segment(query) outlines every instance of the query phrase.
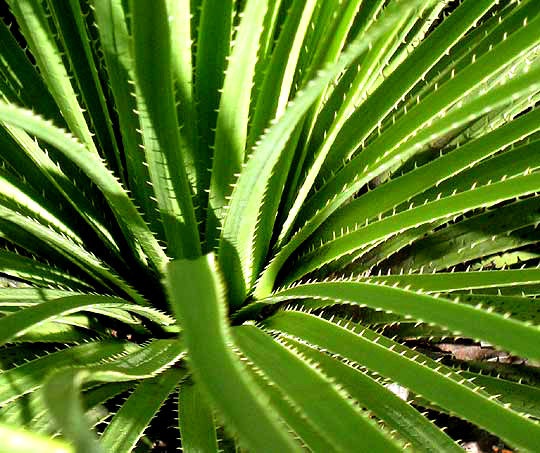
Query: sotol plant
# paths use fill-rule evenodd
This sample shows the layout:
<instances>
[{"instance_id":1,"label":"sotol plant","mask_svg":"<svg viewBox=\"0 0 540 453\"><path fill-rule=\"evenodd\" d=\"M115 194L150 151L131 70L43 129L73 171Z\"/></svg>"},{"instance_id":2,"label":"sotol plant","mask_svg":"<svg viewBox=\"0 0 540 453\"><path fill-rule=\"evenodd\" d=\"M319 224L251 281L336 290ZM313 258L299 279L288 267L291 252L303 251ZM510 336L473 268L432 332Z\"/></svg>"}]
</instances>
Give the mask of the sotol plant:
<instances>
[{"instance_id":1,"label":"sotol plant","mask_svg":"<svg viewBox=\"0 0 540 453\"><path fill-rule=\"evenodd\" d=\"M166 441L167 452L181 446L184 451L359 451L462 451L458 443L431 421L438 413L458 417L492 433L520 451L538 451L540 432L539 346L540 243L540 109L536 108L540 92L540 9L538 1L466 0L448 5L444 1L354 0L7 0L11 12L0 25L0 272L21 284L0 290L0 451L142 452ZM436 347L467 338L529 360L527 366L460 361ZM393 393L389 384L400 384L405 400Z\"/></svg>"}]
</instances>

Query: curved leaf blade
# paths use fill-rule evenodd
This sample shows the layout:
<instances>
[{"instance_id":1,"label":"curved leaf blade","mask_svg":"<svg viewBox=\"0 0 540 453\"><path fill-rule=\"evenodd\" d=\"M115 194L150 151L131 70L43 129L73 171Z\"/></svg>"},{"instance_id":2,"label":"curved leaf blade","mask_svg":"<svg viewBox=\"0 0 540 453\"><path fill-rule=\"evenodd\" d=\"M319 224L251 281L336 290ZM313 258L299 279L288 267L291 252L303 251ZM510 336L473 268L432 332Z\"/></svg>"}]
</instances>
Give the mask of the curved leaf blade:
<instances>
[{"instance_id":1,"label":"curved leaf blade","mask_svg":"<svg viewBox=\"0 0 540 453\"><path fill-rule=\"evenodd\" d=\"M240 326L234 328L233 335L240 349L273 383L281 389L294 406L298 407L310 421L334 446L337 451L352 451L360 446L369 451L381 451L396 452L401 451L400 445L379 429L373 422L350 403L349 395L336 387L331 380L316 368L306 362L303 356L291 350L254 326Z\"/></svg>"},{"instance_id":2,"label":"curved leaf blade","mask_svg":"<svg viewBox=\"0 0 540 453\"><path fill-rule=\"evenodd\" d=\"M101 159L86 149L86 147L60 129L30 112L21 108L10 106L0 102L0 120L19 127L28 132L53 145L83 170L103 192L111 207L118 216L121 222L133 237L137 239L145 252L158 270L163 270L167 258L161 247L126 192Z\"/></svg>"},{"instance_id":3,"label":"curved leaf blade","mask_svg":"<svg viewBox=\"0 0 540 453\"><path fill-rule=\"evenodd\" d=\"M105 451L112 453L120 453L131 451L135 446L159 408L174 390L187 370L172 368L153 378L147 379L140 383L114 416L100 438L100 443Z\"/></svg>"},{"instance_id":4,"label":"curved leaf blade","mask_svg":"<svg viewBox=\"0 0 540 453\"><path fill-rule=\"evenodd\" d=\"M208 255L195 260L175 260L168 265L167 282L171 306L176 315L183 330L183 336L189 352L190 362L197 382L215 407L237 432L241 439L255 451L265 450L270 444L278 451L299 451L299 447L279 422L274 411L266 402L263 396L232 351L233 342L225 316L224 290L213 255ZM216 368L220 370L219 376L215 372ZM254 426L252 420L258 421Z\"/></svg>"},{"instance_id":5,"label":"curved leaf blade","mask_svg":"<svg viewBox=\"0 0 540 453\"><path fill-rule=\"evenodd\" d=\"M354 41L342 55L336 63L319 72L316 78L307 84L306 88L298 92L294 100L290 102L282 116L274 122L256 146L240 176L233 191L231 200L225 220L219 246L218 257L226 278L231 284L229 291L231 307L236 309L243 301L247 293L251 290L259 270L254 268L255 255L267 252L255 249L254 245L257 234L261 205L268 196L267 187L286 144L305 114L321 94L327 84L369 47L369 43L394 25L404 13L404 4L398 3L393 14L389 14L386 20L382 22L369 33ZM416 2L412 5L407 5L406 12L410 11Z\"/></svg>"},{"instance_id":6,"label":"curved leaf blade","mask_svg":"<svg viewBox=\"0 0 540 453\"><path fill-rule=\"evenodd\" d=\"M399 383L439 405L498 435L510 444L528 451L534 451L540 440L540 425L507 408L460 375L415 351L407 350L400 345L367 329L356 333L310 314L291 311L282 311L263 322L266 328L291 335L347 358Z\"/></svg>"},{"instance_id":7,"label":"curved leaf blade","mask_svg":"<svg viewBox=\"0 0 540 453\"><path fill-rule=\"evenodd\" d=\"M536 347L540 340L540 329L495 313L489 312L473 306L459 303L458 299L453 300L423 294L400 288L366 282L350 281L338 281L334 282L319 282L300 285L276 292L271 299L276 301L300 299L309 299L299 304L307 309L341 303L365 306L410 317L422 322L433 323L449 329L460 335L484 340L499 346L503 349L516 352L518 356L529 357L540 361L540 353Z\"/></svg>"}]
</instances>

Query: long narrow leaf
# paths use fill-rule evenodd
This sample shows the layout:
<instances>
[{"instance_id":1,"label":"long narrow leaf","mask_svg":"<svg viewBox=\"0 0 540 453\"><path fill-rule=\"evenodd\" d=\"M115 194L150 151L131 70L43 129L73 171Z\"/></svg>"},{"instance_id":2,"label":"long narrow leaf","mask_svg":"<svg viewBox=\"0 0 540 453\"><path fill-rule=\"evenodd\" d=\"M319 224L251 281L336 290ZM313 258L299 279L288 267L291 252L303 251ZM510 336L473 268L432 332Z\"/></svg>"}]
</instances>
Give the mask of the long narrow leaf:
<instances>
[{"instance_id":1,"label":"long narrow leaf","mask_svg":"<svg viewBox=\"0 0 540 453\"><path fill-rule=\"evenodd\" d=\"M42 119L25 110L0 103L0 120L13 124L29 132L54 145L82 169L97 185L101 189L123 224L133 236L139 240L141 246L158 270L162 270L167 259L162 249L125 191L119 183L101 160L93 154L88 152L84 146L61 130Z\"/></svg>"},{"instance_id":2,"label":"long narrow leaf","mask_svg":"<svg viewBox=\"0 0 540 453\"><path fill-rule=\"evenodd\" d=\"M270 445L279 451L299 451L299 448L278 420L273 409L268 406L261 392L256 386L230 348L233 343L225 318L224 290L213 255L208 255L193 261L183 260L172 261L169 266L167 281L172 309L177 314L190 356L190 363L197 379L208 398L225 419L230 423L250 448L256 450L265 449ZM216 367L221 371L219 376L215 374ZM258 420L258 424L251 423L254 419Z\"/></svg>"},{"instance_id":3,"label":"long narrow leaf","mask_svg":"<svg viewBox=\"0 0 540 453\"><path fill-rule=\"evenodd\" d=\"M271 299L276 301L300 299L310 299L314 302L306 301L300 304L306 308L312 308L339 303L346 303L369 307L408 316L420 321L437 324L457 333L473 338L481 339L499 346L503 349L515 352L517 356L530 357L538 360L540 355L534 346L540 339L540 330L521 322L468 305L462 304L458 301L421 294L404 289L353 281L325 282L300 285L277 292Z\"/></svg>"},{"instance_id":4,"label":"long narrow leaf","mask_svg":"<svg viewBox=\"0 0 540 453\"><path fill-rule=\"evenodd\" d=\"M151 3L136 1L130 2L133 22L133 41L137 87L137 107L142 127L143 143L151 180L157 200L165 232L169 254L174 258L188 257L193 258L200 255L201 247L192 198L192 191L187 178L178 126L175 101L173 90L173 78L167 9L165 0L158 0ZM155 45L149 46L149 41Z\"/></svg>"},{"instance_id":5,"label":"long narrow leaf","mask_svg":"<svg viewBox=\"0 0 540 453\"><path fill-rule=\"evenodd\" d=\"M339 451L353 451L360 443L365 450L379 451L400 451L399 445L386 437L366 416L361 414L348 400L349 395L339 391L323 373L306 363L301 355L287 349L253 326L242 326L234 329L234 336L241 351L287 395L293 405L297 405L318 429L334 446ZM343 419L334 417L338 413L343 415Z\"/></svg>"},{"instance_id":6,"label":"long narrow leaf","mask_svg":"<svg viewBox=\"0 0 540 453\"><path fill-rule=\"evenodd\" d=\"M254 283L255 277L260 269L253 269L254 255L265 251L252 249L257 232L258 216L262 203L268 195L266 191L268 182L290 136L297 125L327 84L369 47L370 40L376 38L395 24L404 10L396 11L380 24L372 32L351 44L336 64L320 72L317 78L313 81L290 102L286 111L271 127L256 147L239 179L233 192L228 214L226 218L220 242L219 255L220 264L226 273L225 277L231 282L230 298L233 308L237 308Z\"/></svg>"},{"instance_id":7,"label":"long narrow leaf","mask_svg":"<svg viewBox=\"0 0 540 453\"><path fill-rule=\"evenodd\" d=\"M462 377L426 357L412 351L401 350L399 345L366 329L357 333L308 314L289 311L280 313L266 320L264 324L268 328L290 334L338 354L402 384L414 392L421 394L426 398L481 426L498 434L509 443L525 450L533 451L540 440L540 427L534 422L515 412L508 409Z\"/></svg>"}]
</instances>

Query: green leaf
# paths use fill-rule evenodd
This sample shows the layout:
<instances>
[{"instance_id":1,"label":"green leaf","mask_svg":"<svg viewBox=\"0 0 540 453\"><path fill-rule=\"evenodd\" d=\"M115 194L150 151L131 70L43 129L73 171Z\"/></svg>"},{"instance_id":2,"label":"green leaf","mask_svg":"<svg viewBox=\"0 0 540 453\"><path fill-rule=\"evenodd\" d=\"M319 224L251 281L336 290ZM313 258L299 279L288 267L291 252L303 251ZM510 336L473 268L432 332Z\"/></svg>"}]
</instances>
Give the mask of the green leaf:
<instances>
[{"instance_id":1,"label":"green leaf","mask_svg":"<svg viewBox=\"0 0 540 453\"><path fill-rule=\"evenodd\" d=\"M314 451L330 451L334 450L334 445L318 430L316 425L312 424L308 418L304 417L302 412L299 412L297 406L293 406L285 397L281 389L271 383L266 376L262 374L258 368L248 366L249 373L255 381L263 390L265 394L269 399L269 403L277 410L284 421L302 440L306 447Z\"/></svg>"},{"instance_id":2,"label":"green leaf","mask_svg":"<svg viewBox=\"0 0 540 453\"><path fill-rule=\"evenodd\" d=\"M37 71L25 54L24 49L20 47L15 37L10 33L9 28L3 21L0 21L0 40L2 43L2 59L1 66L4 77L12 80L14 91L18 93L20 99L9 98L2 88L2 95L7 97L9 102L22 103L28 108L33 108L38 113L53 120L58 124L64 126L58 107L55 103L43 80L39 75Z\"/></svg>"},{"instance_id":3,"label":"green leaf","mask_svg":"<svg viewBox=\"0 0 540 453\"><path fill-rule=\"evenodd\" d=\"M408 250L411 258L399 261L399 267L405 272L415 271L421 268L425 271L432 271L449 268L460 263L471 262L472 260L533 244L539 240L536 230L536 226L540 220L540 201L536 198L531 198L501 207L495 211L491 210L483 214L475 216L431 234L420 241L415 242ZM392 266L393 272L397 267Z\"/></svg>"},{"instance_id":4,"label":"green leaf","mask_svg":"<svg viewBox=\"0 0 540 453\"><path fill-rule=\"evenodd\" d=\"M264 78L259 89L256 105L253 112L253 119L250 126L247 150L249 151L263 133L265 127L269 125L272 119L281 115L285 109L291 93L294 73L297 68L299 54L307 33L308 26L316 5L315 1L303 1L295 0L288 12L286 20L279 35L279 39L269 61Z\"/></svg>"},{"instance_id":5,"label":"green leaf","mask_svg":"<svg viewBox=\"0 0 540 453\"><path fill-rule=\"evenodd\" d=\"M299 262L295 263L295 270L288 275L285 284L291 283L311 271L342 256L356 251L371 244L412 228L441 219L447 219L451 217L476 208L489 206L499 202L535 192L540 189L540 174L534 173L529 175L519 176L440 199L386 218L363 227L359 227L351 232L345 232L342 236L323 245L301 257Z\"/></svg>"},{"instance_id":6,"label":"green leaf","mask_svg":"<svg viewBox=\"0 0 540 453\"><path fill-rule=\"evenodd\" d=\"M145 252L158 270L162 269L167 259L163 251L127 194L120 184L99 158L90 152L76 140L61 130L26 110L0 103L0 120L19 127L50 143L63 153L84 171L95 183L101 189L111 206L131 235L137 239Z\"/></svg>"},{"instance_id":7,"label":"green leaf","mask_svg":"<svg viewBox=\"0 0 540 453\"><path fill-rule=\"evenodd\" d=\"M179 390L178 401L179 426L182 445L182 449L187 453L196 452L218 452L218 447L214 417L212 409L206 400L198 385L190 379L186 379L181 385Z\"/></svg>"},{"instance_id":8,"label":"green leaf","mask_svg":"<svg viewBox=\"0 0 540 453\"><path fill-rule=\"evenodd\" d=\"M97 442L97 438L90 431L89 421L84 413L79 389L83 383L91 381L120 382L148 378L135 391L122 410L115 417L108 428L104 443L108 451L119 443L127 446L134 445L163 401L178 383L186 370L172 369L165 371L183 355L184 347L176 340L157 340L144 347L108 362L80 368L65 369L52 373L46 381L43 391L45 402L55 421L66 437L73 441L78 451L85 452L99 452L103 451ZM133 406L140 408L143 400L149 403L148 411L134 412ZM125 430L128 423L129 419L129 429ZM161 398L157 397L161 392ZM148 392L152 395L150 399ZM139 414L138 418L133 416Z\"/></svg>"},{"instance_id":9,"label":"green leaf","mask_svg":"<svg viewBox=\"0 0 540 453\"><path fill-rule=\"evenodd\" d=\"M151 180L157 200L166 237L168 252L174 258L188 257L193 258L199 256L201 252L199 235L191 196L192 192L186 173L173 91L173 77L167 8L165 0L157 0L151 3L136 1L130 3L133 32L133 46L135 65L137 108L142 128L143 144Z\"/></svg>"},{"instance_id":10,"label":"green leaf","mask_svg":"<svg viewBox=\"0 0 540 453\"><path fill-rule=\"evenodd\" d=\"M176 387L186 371L179 369L173 368L153 378L147 379L140 383L112 419L100 438L100 442L106 452L120 452L132 451L146 428L165 400Z\"/></svg>"},{"instance_id":11,"label":"green leaf","mask_svg":"<svg viewBox=\"0 0 540 453\"><path fill-rule=\"evenodd\" d=\"M198 25L197 43L195 55L194 93L198 123L197 134L199 139L197 153L203 165L207 165L206 170L208 170L213 152L212 147L214 142L217 114L218 109L227 66L227 59L230 53L231 41L233 34L233 24L234 4L233 0L224 0L217 2L210 0L199 0L201 10ZM206 171L201 176L201 187L209 189L211 174ZM200 200L206 209L207 196ZM206 218L213 216L212 212L206 212Z\"/></svg>"},{"instance_id":12,"label":"green leaf","mask_svg":"<svg viewBox=\"0 0 540 453\"><path fill-rule=\"evenodd\" d=\"M44 436L34 434L23 430L18 427L0 424L0 437L3 441L0 445L0 453L12 453L16 451L18 453L33 453L37 451L44 453L75 453L75 449L64 441L54 440Z\"/></svg>"},{"instance_id":13,"label":"green leaf","mask_svg":"<svg viewBox=\"0 0 540 453\"><path fill-rule=\"evenodd\" d=\"M365 306L410 317L422 322L434 323L450 330L459 335L480 339L499 346L503 349L514 352L519 356L540 360L540 354L534 346L540 339L540 329L515 320L468 305L459 303L459 299L451 300L418 293L404 289L366 282L350 281L338 281L336 282L318 282L298 285L292 288L276 292L272 297L272 301L307 299L299 304L307 309L343 303Z\"/></svg>"},{"instance_id":14,"label":"green leaf","mask_svg":"<svg viewBox=\"0 0 540 453\"><path fill-rule=\"evenodd\" d=\"M133 96L133 86L129 83L135 80L130 36L128 32L124 9L121 0L95 0L95 14L109 82L117 111L125 158L128 186L136 203L142 210L153 231L163 239L163 230L157 209L153 188L146 182L149 178L145 157L139 150L142 138L138 130L140 126L139 119L136 114L136 102Z\"/></svg>"},{"instance_id":15,"label":"green leaf","mask_svg":"<svg viewBox=\"0 0 540 453\"><path fill-rule=\"evenodd\" d=\"M457 440L429 420L450 417L491 433L515 451L535 451L540 444L538 348L539 338L540 108L540 11L536 0L372 0L219 0L62 0L6 0L10 10L0 21L0 282L0 332L0 423L65 440L72 451L149 451L162 448L192 451L343 451L371 450L458 451ZM449 344L463 341L502 361L466 360ZM34 451L47 451L35 438ZM175 431L165 440L162 429Z\"/></svg>"},{"instance_id":16,"label":"green leaf","mask_svg":"<svg viewBox=\"0 0 540 453\"><path fill-rule=\"evenodd\" d=\"M105 315L127 324L138 324L141 322L133 318L130 312L145 318L157 324L162 328L172 330L176 330L176 320L169 315L149 306L143 306L135 304L123 299L115 298L112 307L104 307L100 305L93 307L86 307L84 311ZM47 301L82 294L73 291L65 290L54 290L42 288L0 288L0 307L12 306L19 307L27 307L42 303ZM93 297L97 300L104 296L93 295Z\"/></svg>"},{"instance_id":17,"label":"green leaf","mask_svg":"<svg viewBox=\"0 0 540 453\"><path fill-rule=\"evenodd\" d=\"M449 181L448 193L452 193L456 187L455 175L459 175L471 165L476 178L463 184L467 189L481 178L479 185L492 178L485 178L481 171L477 171L476 166L494 154L533 133L540 128L540 110L535 110L518 118L511 122L461 146L444 155L401 176L394 178L357 198L334 212L323 224L314 236L312 243L321 239L328 240L334 232L353 228L358 224L364 223L366 219L370 221L380 214L391 210L399 205L412 199L415 206L423 203L425 199L432 200L440 193L446 193L440 186ZM437 191L433 196L426 196L426 189Z\"/></svg>"},{"instance_id":18,"label":"green leaf","mask_svg":"<svg viewBox=\"0 0 540 453\"><path fill-rule=\"evenodd\" d=\"M80 366L88 365L116 355L140 349L133 343L105 340L71 347L30 361L17 367L11 368L0 375L0 404L4 404L36 389L43 384L43 376L47 373L73 365Z\"/></svg>"},{"instance_id":19,"label":"green leaf","mask_svg":"<svg viewBox=\"0 0 540 453\"><path fill-rule=\"evenodd\" d=\"M288 245L290 250L292 243L298 244L299 240L304 239L330 215L366 183L394 164L412 157L417 151L437 137L456 129L508 102L510 98L516 99L538 91L536 69L530 71L536 74L530 75L526 66L522 75L501 86L466 103L461 107L446 113L445 109L459 100L462 93L461 79L469 76L463 73L447 83L452 84L452 90L444 91L445 97L434 93L424 101L422 108L413 109L407 116L402 118L387 132L382 134L363 152L349 162L303 205L303 216L296 223L307 222ZM485 56L469 68L479 84L489 76L490 69L496 73L510 63L502 57L508 57L511 62L515 58L515 52L510 50L514 46L521 48L524 53L532 44L526 31L521 31L511 40L505 41L497 48L501 53L501 59L487 58L491 55ZM450 100L453 89L458 97ZM481 64L488 60L490 65ZM345 146L336 142L337 147ZM449 105L442 105L449 100Z\"/></svg>"},{"instance_id":20,"label":"green leaf","mask_svg":"<svg viewBox=\"0 0 540 453\"><path fill-rule=\"evenodd\" d=\"M330 150L339 131L356 108L357 101L367 96L367 91L370 87L368 82L373 73L376 73L387 51L397 40L398 44L404 37L399 35L403 32L404 25L410 20L408 14L403 14L398 22L390 29L372 42L366 56L362 60L359 70L351 84L344 100L335 114L332 122L325 134L324 141L314 153L311 164L301 185L297 190L297 194L284 223L276 246L280 247L283 240L289 236L297 216L310 191L315 180ZM363 36L367 33L369 39L369 28L359 35Z\"/></svg>"},{"instance_id":21,"label":"green leaf","mask_svg":"<svg viewBox=\"0 0 540 453\"><path fill-rule=\"evenodd\" d=\"M260 269L255 269L253 265L256 254L265 252L261 250L254 250L253 245L258 231L259 212L264 201L271 195L266 192L269 180L289 138L305 114L321 93L325 86L369 47L369 42L388 30L400 19L396 11L385 20L381 22L373 31L360 39L355 40L341 56L337 63L326 68L319 73L316 79L307 84L306 88L298 92L294 100L290 102L285 112L268 130L255 148L239 178L233 191L230 205L221 236L218 257L226 278L230 282L229 293L232 307L237 308L251 288Z\"/></svg>"},{"instance_id":22,"label":"green leaf","mask_svg":"<svg viewBox=\"0 0 540 453\"><path fill-rule=\"evenodd\" d=\"M478 373L463 372L463 375L473 380L491 394L498 395L502 402L510 405L515 410L533 416L538 419L540 416L540 390L536 387L520 383L513 382L499 377L486 376Z\"/></svg>"},{"instance_id":23,"label":"green leaf","mask_svg":"<svg viewBox=\"0 0 540 453\"><path fill-rule=\"evenodd\" d=\"M323 196L329 198L341 192L344 185L348 187L360 187L363 175L371 173L375 168L378 174L400 153L406 150L412 154L416 151L409 148L412 144L416 145L418 138L414 135L422 129L422 135L427 132L432 140L446 132L437 127L437 116L447 117L448 109L460 100L466 104L477 100L478 96L471 99L462 99L475 88L484 88L483 84L496 74L505 69L521 55L536 45L538 39L529 34L526 25L494 47L492 51L475 60L446 83L444 89L434 92L400 118L374 140L333 177L328 182L327 190L314 196L304 207L300 223L312 216L318 200ZM403 94L401 87L403 82L405 88L418 81L429 67L448 50L447 46L460 37L495 1L466 1L449 19L446 26L437 27L437 33L432 34L407 60L380 89L389 91L383 96L370 96L371 100L363 105L347 123L336 140L334 147L339 151L338 162L343 159L350 159L353 151L359 147L367 137L362 132L370 133L382 118L376 114L381 113L387 114ZM358 119L365 115L372 120L366 123L369 129L360 129L360 135L356 125ZM480 107L476 107L476 114L488 113ZM373 106L374 102L380 102L380 106ZM382 104L384 110L378 110ZM387 85L391 81L393 86Z\"/></svg>"},{"instance_id":24,"label":"green leaf","mask_svg":"<svg viewBox=\"0 0 540 453\"><path fill-rule=\"evenodd\" d=\"M175 94L176 94L177 110L181 139L183 144L183 156L187 177L194 192L193 201L201 232L204 219L204 210L207 204L207 190L208 169L204 160L199 157L199 139L197 131L198 123L194 89L194 63L192 59L193 44L192 37L193 25L191 21L196 6L191 6L190 0L167 0L170 27L171 53Z\"/></svg>"},{"instance_id":25,"label":"green leaf","mask_svg":"<svg viewBox=\"0 0 540 453\"><path fill-rule=\"evenodd\" d=\"M258 283L256 293L257 297L264 297L271 291L278 272L281 267L294 250L326 220L331 213L337 210L339 206L353 195L355 190L348 191L352 187L357 189L377 175L367 172L367 166L360 175L353 160L328 183L336 193L323 189L315 194L306 204L306 208L312 200L317 207L313 217L304 225L278 253L264 271ZM397 149L405 148L404 153L413 153L417 145L428 142L432 137L433 130L451 130L461 123L465 123L478 116L485 109L490 110L489 104L493 105L499 103L506 103L510 96L534 92L538 90L537 81L538 77L536 73L540 74L540 68L537 69L514 79L502 86L474 100L462 107L449 113L441 119L434 121L432 125L424 128L411 139ZM333 258L327 261L321 257L317 257L318 264L310 269L311 271L325 262L329 262L346 252L342 249L338 253L338 248L331 247ZM405 156L399 154L392 154L394 159L400 159ZM344 180L350 178L354 182L351 187ZM321 197L329 197L330 201L325 204ZM386 154L387 158L386 162L391 161L390 155ZM303 272L296 271L296 278ZM353 237L345 234L344 239L348 237ZM484 191L490 191L486 187ZM378 235L380 239L384 235ZM290 277L289 282L294 281ZM352 251L349 247L348 252Z\"/></svg>"},{"instance_id":26,"label":"green leaf","mask_svg":"<svg viewBox=\"0 0 540 453\"><path fill-rule=\"evenodd\" d=\"M49 319L53 319L59 316L77 312L89 307L100 305L109 305L113 306L118 304L118 298L114 297L87 295L76 295L57 299L42 303L19 311L0 319L0 344L3 344L38 324Z\"/></svg>"},{"instance_id":27,"label":"green leaf","mask_svg":"<svg viewBox=\"0 0 540 453\"><path fill-rule=\"evenodd\" d=\"M52 30L47 19L47 11L42 3L29 0L9 0L8 3L20 26L36 60L42 76L46 82L47 88L54 98L69 128L74 134L88 149L94 158L98 157L98 153L92 138L92 135L85 120L82 109L78 102L75 90L71 84L68 72L62 61L61 51L58 47Z\"/></svg>"},{"instance_id":28,"label":"green leaf","mask_svg":"<svg viewBox=\"0 0 540 453\"><path fill-rule=\"evenodd\" d=\"M344 126L338 138L338 144L331 150L319 177L324 180L342 166L342 161L351 150L351 146L355 148L360 145L408 92L422 79L432 66L442 59L445 55L485 13L496 2L492 0L484 1L469 1L463 3L424 39L416 49L400 64L389 75L377 88L375 93L365 99ZM343 142L348 138L356 142L353 146L349 141L345 146Z\"/></svg>"},{"instance_id":29,"label":"green leaf","mask_svg":"<svg viewBox=\"0 0 540 453\"><path fill-rule=\"evenodd\" d=\"M352 451L362 445L363 449L374 451L401 451L400 446L388 438L388 434L383 433L368 417L351 404L349 395L334 385L331 380L315 367L309 364L301 354L286 347L254 326L240 326L233 329L234 337L242 353L276 385L283 391L293 406L304 412L310 421L331 443L337 451Z\"/></svg>"},{"instance_id":30,"label":"green leaf","mask_svg":"<svg viewBox=\"0 0 540 453\"><path fill-rule=\"evenodd\" d=\"M10 173L0 170L0 177L1 203L5 206L40 220L41 223L49 225L59 232L66 235L75 242L82 243L82 239L67 225L58 216L45 198L41 196L27 184L22 183L20 180Z\"/></svg>"},{"instance_id":31,"label":"green leaf","mask_svg":"<svg viewBox=\"0 0 540 453\"><path fill-rule=\"evenodd\" d=\"M285 343L291 345L299 351L306 359L313 360L321 370L331 378L340 383L347 392L361 404L386 423L410 443L414 451L427 451L462 452L461 448L432 422L406 402L356 367L348 365L324 352L288 338L284 338Z\"/></svg>"},{"instance_id":32,"label":"green leaf","mask_svg":"<svg viewBox=\"0 0 540 453\"><path fill-rule=\"evenodd\" d=\"M101 200L101 196L94 186L90 187L87 178L64 155L54 148L47 149L40 146L35 139L31 137L23 130L5 123L5 129L0 129L0 135L9 144L4 155L7 162L22 173L20 177L24 185L25 180L37 191L47 194L50 198L50 203L56 205L49 211L58 213L65 211L59 216L89 242L96 243L96 235L109 252L117 252L119 248L118 242L119 238L113 238L111 232L111 226L107 225L106 216L109 212L104 209L101 213L95 203L87 198L89 194L97 200ZM89 225L82 226L80 221L79 216Z\"/></svg>"},{"instance_id":33,"label":"green leaf","mask_svg":"<svg viewBox=\"0 0 540 453\"><path fill-rule=\"evenodd\" d=\"M540 428L538 424L517 413L510 410L459 375L414 351L403 348L398 344L366 329L359 332L352 332L347 329L309 314L290 311L282 311L264 321L264 327L292 335L340 355L379 374L389 378L454 413L490 431L495 433L510 444L527 451L533 451L540 440Z\"/></svg>"},{"instance_id":34,"label":"green leaf","mask_svg":"<svg viewBox=\"0 0 540 453\"><path fill-rule=\"evenodd\" d=\"M152 378L170 368L185 356L185 347L181 341L177 339L171 340L161 340L157 339L134 351L126 354L114 360L98 364L94 364L85 369L89 372L85 379L89 381L108 382L120 382L141 379Z\"/></svg>"},{"instance_id":35,"label":"green leaf","mask_svg":"<svg viewBox=\"0 0 540 453\"><path fill-rule=\"evenodd\" d=\"M247 136L248 120L252 86L260 37L267 8L267 0L248 0L242 14L240 24L236 33L235 41L230 55L219 104L213 151L211 179L209 189L209 200L208 209L213 214L207 218L205 239L209 250L216 245L225 214L224 208L228 205L227 200L232 190L232 184L243 165Z\"/></svg>"},{"instance_id":36,"label":"green leaf","mask_svg":"<svg viewBox=\"0 0 540 453\"><path fill-rule=\"evenodd\" d=\"M103 286L108 287L115 285L135 300L144 305L146 301L128 283L105 264L91 253L84 249L80 244L74 243L66 237L42 225L37 222L18 213L10 210L0 205L0 213L5 220L24 230L45 243L47 243L62 256L80 268Z\"/></svg>"},{"instance_id":37,"label":"green leaf","mask_svg":"<svg viewBox=\"0 0 540 453\"><path fill-rule=\"evenodd\" d=\"M77 452L86 453L102 453L106 450L102 449L95 434L90 431L90 423L84 413L79 389L86 374L82 371L71 370L70 372L58 372L47 380L43 389L44 399L52 417L61 430L65 437L72 441Z\"/></svg>"},{"instance_id":38,"label":"green leaf","mask_svg":"<svg viewBox=\"0 0 540 453\"><path fill-rule=\"evenodd\" d=\"M80 4L75 0L69 0L67 6L65 1L57 0L48 0L48 6L53 17L80 91L82 99L89 115L90 121L96 134L96 140L115 174L123 180L124 175L122 159L115 138L111 120L95 61Z\"/></svg>"},{"instance_id":39,"label":"green leaf","mask_svg":"<svg viewBox=\"0 0 540 453\"><path fill-rule=\"evenodd\" d=\"M270 444L278 451L299 451L299 447L278 420L273 408L269 407L262 393L249 376L231 347L234 343L227 323L224 290L216 263L213 255L208 255L195 260L174 260L168 266L167 282L171 306L183 330L183 337L189 352L190 362L196 381L214 406L247 445L254 450L266 450ZM219 376L215 372L216 368L220 370ZM253 424L255 418L258 422Z\"/></svg>"},{"instance_id":40,"label":"green leaf","mask_svg":"<svg viewBox=\"0 0 540 453\"><path fill-rule=\"evenodd\" d=\"M388 285L399 285L403 287L409 287L427 293L433 293L448 292L464 290L487 289L503 290L505 288L510 288L515 287L519 289L528 285L538 285L540 282L540 269L536 268L530 268L528 269L516 269L504 270L458 272L395 275L385 276L378 276L368 279L374 283L384 283Z\"/></svg>"},{"instance_id":41,"label":"green leaf","mask_svg":"<svg viewBox=\"0 0 540 453\"><path fill-rule=\"evenodd\" d=\"M0 251L0 269L2 273L38 284L54 285L55 286L62 285L73 289L88 290L92 288L90 284L66 272L44 264L12 252L4 251ZM0 232L2 228L0 225Z\"/></svg>"}]
</instances>

